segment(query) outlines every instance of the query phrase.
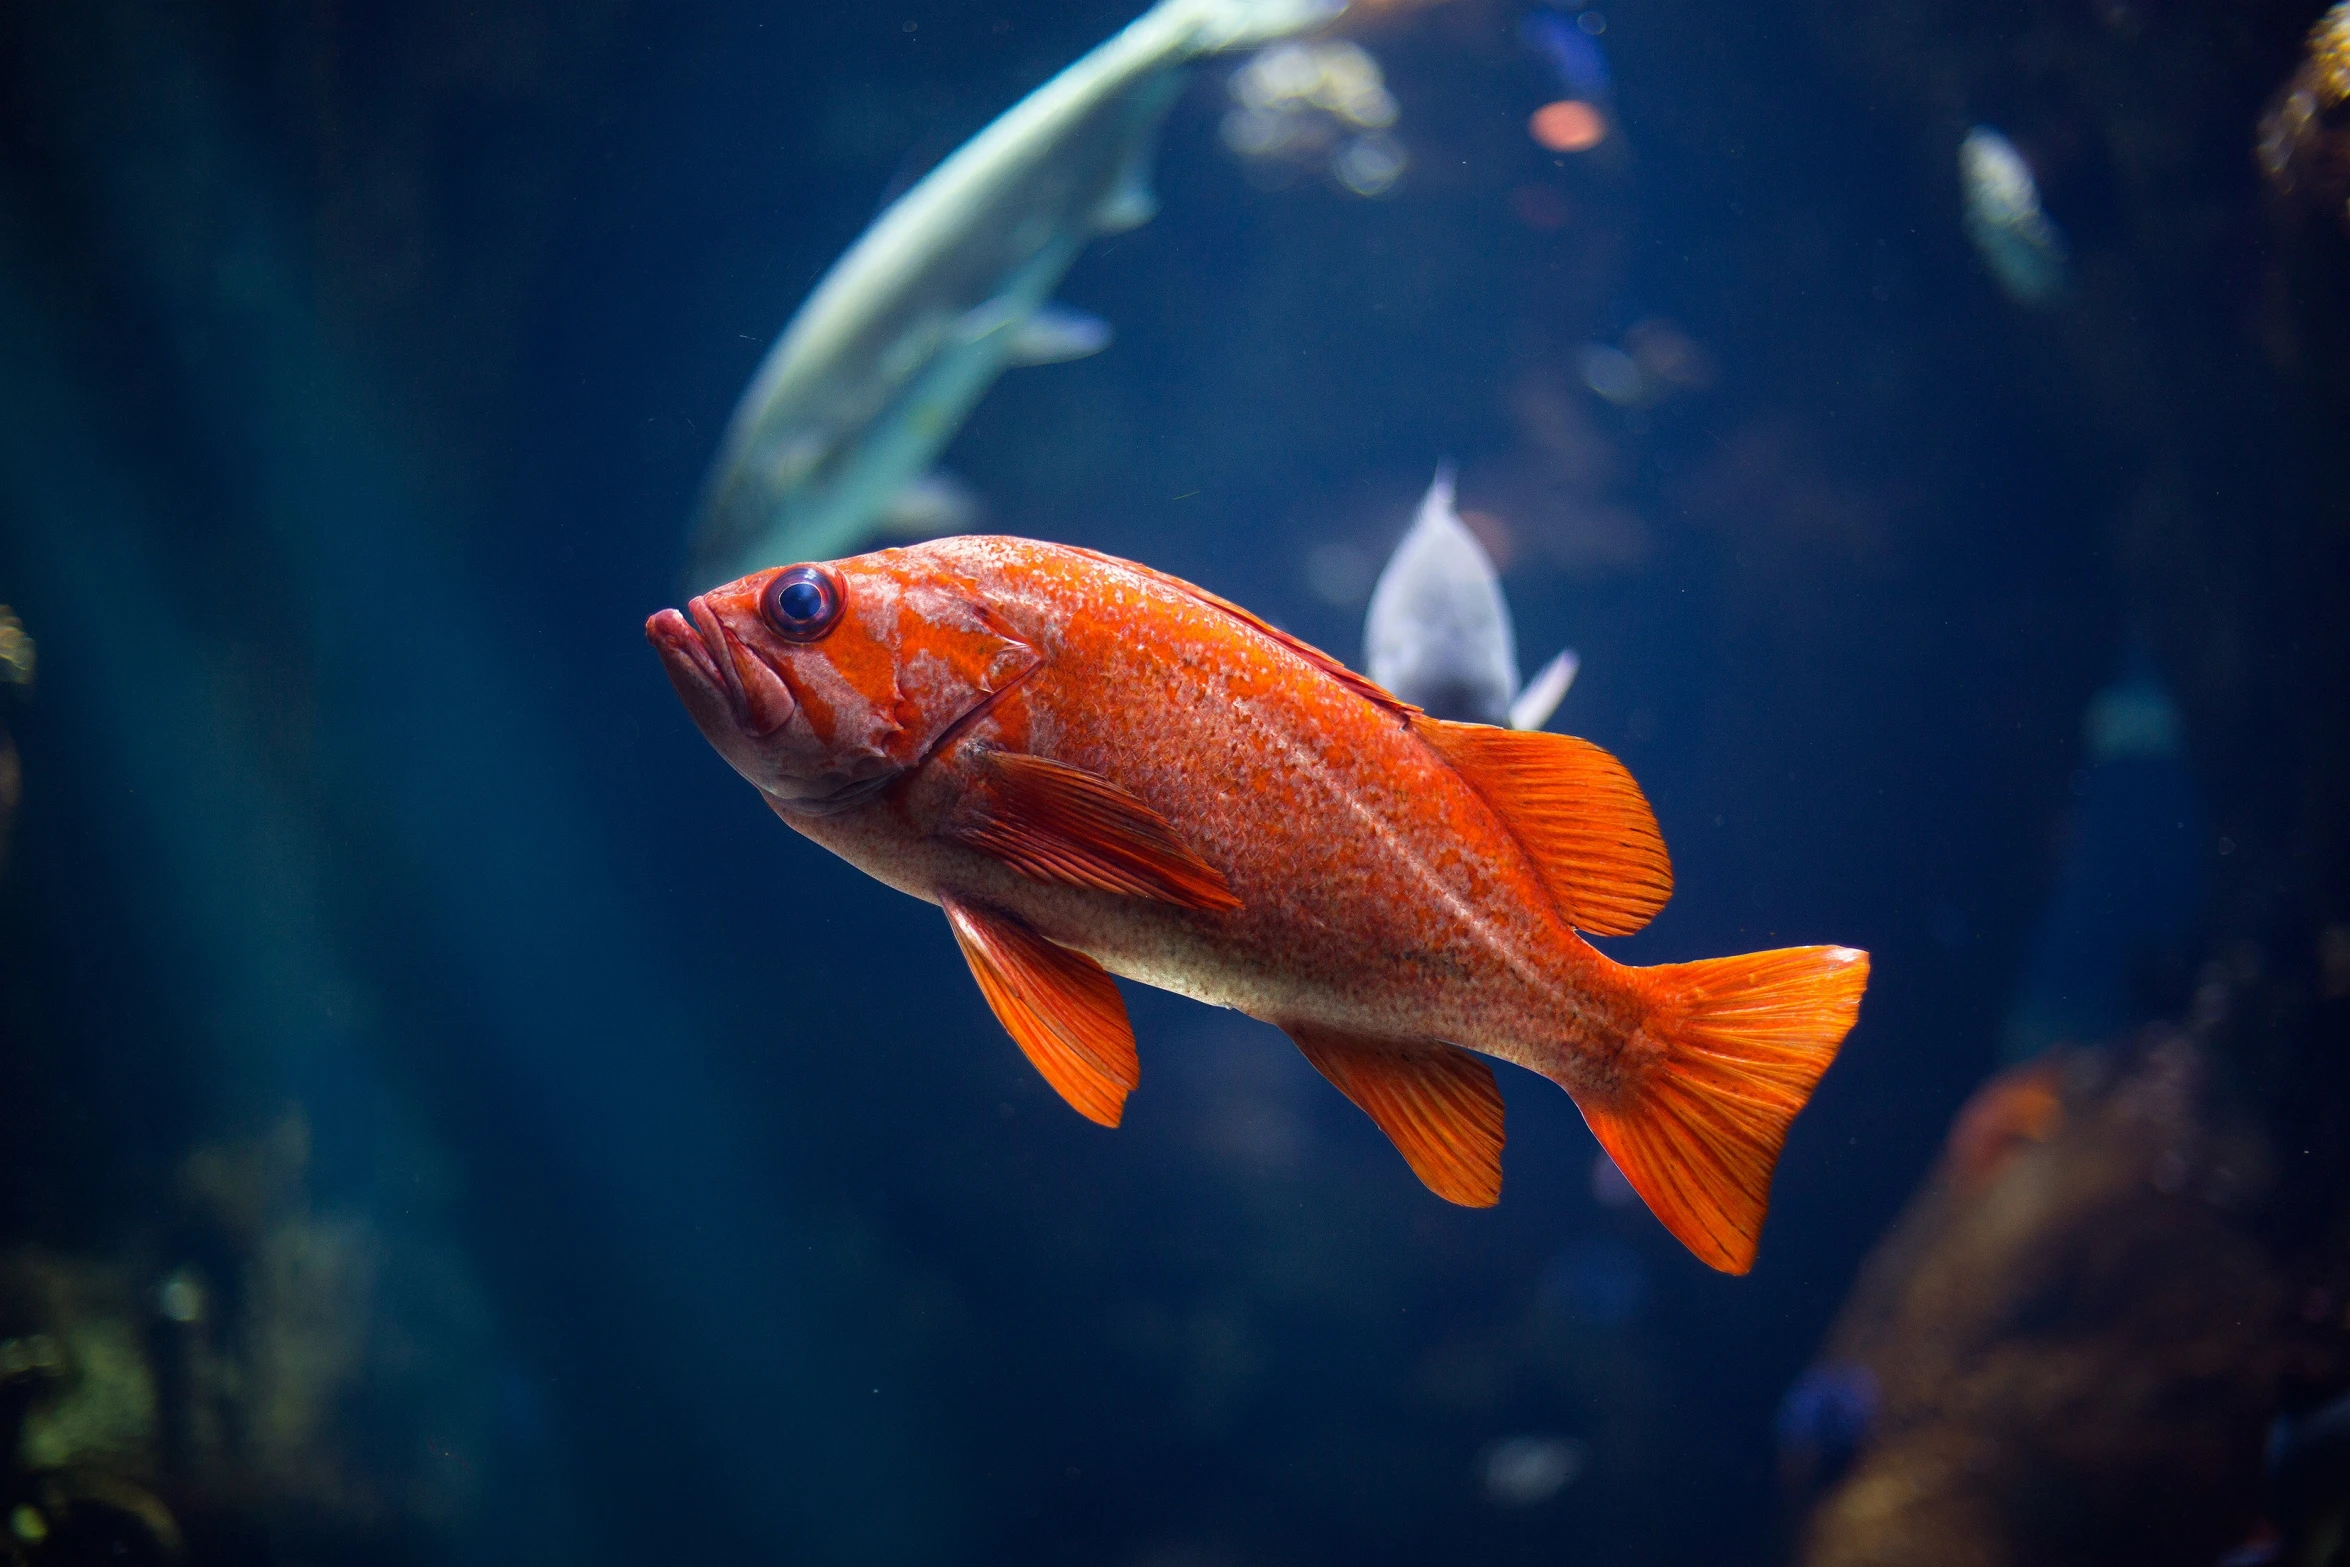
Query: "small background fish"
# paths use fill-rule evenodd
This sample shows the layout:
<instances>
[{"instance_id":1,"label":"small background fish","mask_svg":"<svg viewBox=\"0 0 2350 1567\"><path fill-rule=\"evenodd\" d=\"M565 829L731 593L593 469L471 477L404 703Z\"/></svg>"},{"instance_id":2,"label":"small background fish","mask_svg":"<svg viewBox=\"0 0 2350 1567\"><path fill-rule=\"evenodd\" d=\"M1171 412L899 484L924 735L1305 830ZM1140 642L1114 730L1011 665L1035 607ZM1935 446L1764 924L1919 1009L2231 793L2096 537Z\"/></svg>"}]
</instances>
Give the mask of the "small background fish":
<instances>
[{"instance_id":1,"label":"small background fish","mask_svg":"<svg viewBox=\"0 0 2350 1567\"><path fill-rule=\"evenodd\" d=\"M2068 272L2069 252L2062 233L2042 208L2040 193L2029 163L2000 131L1978 124L1963 137L1958 154L1966 233L2003 290L2018 303L2036 307L2052 302L2063 292Z\"/></svg>"},{"instance_id":2,"label":"small background fish","mask_svg":"<svg viewBox=\"0 0 2350 1567\"><path fill-rule=\"evenodd\" d=\"M1374 682L1437 717L1537 731L1543 727L1572 684L1580 664L1572 649L1559 652L1521 688L1514 630L1507 603L1488 555L1454 510L1454 473L1449 464L1439 469L1408 530L1379 576L1369 603L1364 633L1365 665Z\"/></svg>"}]
</instances>

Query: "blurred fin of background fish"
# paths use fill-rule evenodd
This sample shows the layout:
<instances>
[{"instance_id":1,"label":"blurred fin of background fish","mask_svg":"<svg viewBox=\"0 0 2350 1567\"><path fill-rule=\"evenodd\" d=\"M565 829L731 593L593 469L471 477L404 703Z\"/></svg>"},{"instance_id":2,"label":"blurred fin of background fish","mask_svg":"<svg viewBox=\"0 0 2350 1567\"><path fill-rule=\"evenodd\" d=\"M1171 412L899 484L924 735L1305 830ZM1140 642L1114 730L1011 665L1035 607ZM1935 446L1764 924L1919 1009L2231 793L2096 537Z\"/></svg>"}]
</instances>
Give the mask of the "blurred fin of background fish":
<instances>
[{"instance_id":1,"label":"blurred fin of background fish","mask_svg":"<svg viewBox=\"0 0 2350 1567\"><path fill-rule=\"evenodd\" d=\"M1508 727L1519 730L1539 730L1544 727L1567 693L1579 671L1579 657L1573 649L1563 649L1525 683L1511 703L1507 715Z\"/></svg>"},{"instance_id":2,"label":"blurred fin of background fish","mask_svg":"<svg viewBox=\"0 0 2350 1567\"><path fill-rule=\"evenodd\" d=\"M882 536L910 540L974 531L986 521L986 509L975 492L964 482L944 470L933 469L907 480L886 500L875 521L875 532Z\"/></svg>"},{"instance_id":3,"label":"blurred fin of background fish","mask_svg":"<svg viewBox=\"0 0 2350 1567\"><path fill-rule=\"evenodd\" d=\"M1382 571L1370 599L1365 628L1365 662L1372 681L1439 718L1537 730L1547 722L1575 678L1580 663L1573 651L1562 651L1521 688L1511 613L1490 559L1454 509L1454 471L1448 462L1439 468L1409 530Z\"/></svg>"},{"instance_id":4,"label":"blurred fin of background fish","mask_svg":"<svg viewBox=\"0 0 2350 1567\"><path fill-rule=\"evenodd\" d=\"M822 278L773 347L738 404L704 490L689 573L698 587L770 564L846 554L879 531L904 487L924 473L1004 367L1075 359L1107 346L1107 325L1047 302L1087 240L1143 224L1156 210L1149 177L1160 123L1180 88L1180 68L1192 59L1302 31L1335 17L1344 0L1164 0L1007 111L895 200Z\"/></svg>"},{"instance_id":5,"label":"blurred fin of background fish","mask_svg":"<svg viewBox=\"0 0 2350 1567\"><path fill-rule=\"evenodd\" d=\"M1018 325L1008 346L1008 362L1019 365L1041 365L1066 362L1092 355L1107 347L1112 334L1109 324L1100 318L1063 305L1048 303L1029 311Z\"/></svg>"}]
</instances>

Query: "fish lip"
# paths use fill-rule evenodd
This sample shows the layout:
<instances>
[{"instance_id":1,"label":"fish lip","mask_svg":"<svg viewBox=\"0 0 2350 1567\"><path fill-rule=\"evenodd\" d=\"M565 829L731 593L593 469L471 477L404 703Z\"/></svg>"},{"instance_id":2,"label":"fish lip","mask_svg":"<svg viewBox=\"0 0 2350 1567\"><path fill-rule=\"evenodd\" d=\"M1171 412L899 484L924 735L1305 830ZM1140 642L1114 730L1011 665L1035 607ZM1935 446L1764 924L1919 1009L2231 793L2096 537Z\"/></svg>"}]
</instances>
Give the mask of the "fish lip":
<instances>
[{"instance_id":1,"label":"fish lip","mask_svg":"<svg viewBox=\"0 0 2350 1567\"><path fill-rule=\"evenodd\" d=\"M676 687L705 728L722 721L751 742L767 740L788 722L797 704L778 672L729 633L722 617L705 596L695 596L682 612L671 608L657 612L646 624L646 637L662 657ZM764 677L765 686L754 691L750 683ZM756 674L747 673L745 660L753 660Z\"/></svg>"},{"instance_id":2,"label":"fish lip","mask_svg":"<svg viewBox=\"0 0 2350 1567\"><path fill-rule=\"evenodd\" d=\"M727 693L727 684L719 663L698 627L675 608L665 608L650 616L645 626L646 639L656 651L685 662L705 686L718 693Z\"/></svg>"},{"instance_id":3,"label":"fish lip","mask_svg":"<svg viewBox=\"0 0 2350 1567\"><path fill-rule=\"evenodd\" d=\"M723 622L707 601L707 595L695 595L688 602L684 611L693 632L693 651L699 654L698 663L724 696L731 714L738 725L748 729L748 700L735 665L733 640L726 631Z\"/></svg>"}]
</instances>

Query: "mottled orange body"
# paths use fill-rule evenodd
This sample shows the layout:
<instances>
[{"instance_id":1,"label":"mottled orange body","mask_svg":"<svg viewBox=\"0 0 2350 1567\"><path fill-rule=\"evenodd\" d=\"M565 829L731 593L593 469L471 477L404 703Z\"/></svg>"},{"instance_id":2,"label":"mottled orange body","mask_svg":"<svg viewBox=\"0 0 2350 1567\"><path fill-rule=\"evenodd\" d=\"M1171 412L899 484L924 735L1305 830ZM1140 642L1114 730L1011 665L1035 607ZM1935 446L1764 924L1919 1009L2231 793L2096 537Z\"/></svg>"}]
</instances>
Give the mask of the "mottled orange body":
<instances>
[{"instance_id":1,"label":"mottled orange body","mask_svg":"<svg viewBox=\"0 0 2350 1567\"><path fill-rule=\"evenodd\" d=\"M1430 1186L1459 1202L1492 1202L1499 1192L1500 1100L1474 1050L1546 1074L1566 1087L1649 1204L1709 1263L1744 1271L1783 1129L1853 1019L1865 957L1834 947L1642 970L1612 963L1576 933L1635 930L1666 898L1671 875L1644 800L1613 758L1577 740L1437 723L1213 596L1159 573L1087 552L1017 539L966 537L743 579L647 626L696 722L789 825L889 884L945 908L987 997L1028 1055L1081 1111L1111 1125L1137 1076L1122 1006L1102 970L1275 1022L1390 1134Z\"/></svg>"}]
</instances>

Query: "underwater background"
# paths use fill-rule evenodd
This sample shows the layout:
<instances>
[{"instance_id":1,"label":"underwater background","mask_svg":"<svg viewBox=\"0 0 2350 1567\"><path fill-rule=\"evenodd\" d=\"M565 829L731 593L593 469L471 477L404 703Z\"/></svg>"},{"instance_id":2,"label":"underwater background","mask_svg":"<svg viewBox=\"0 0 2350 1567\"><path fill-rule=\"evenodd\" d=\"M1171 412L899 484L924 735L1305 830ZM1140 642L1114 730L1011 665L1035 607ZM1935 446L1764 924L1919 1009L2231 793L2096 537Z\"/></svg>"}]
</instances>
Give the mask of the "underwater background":
<instances>
[{"instance_id":1,"label":"underwater background","mask_svg":"<svg viewBox=\"0 0 2350 1567\"><path fill-rule=\"evenodd\" d=\"M1789 1139L1755 1272L1708 1272L1631 1199L1562 1093L1509 1072L1509 1192L1486 1212L1441 1203L1270 1026L1127 986L1145 1077L1114 1134L1070 1114L988 1016L938 916L785 832L692 728L641 633L680 594L694 503L736 397L811 284L910 179L1132 16L1129 4L16 0L0 21L0 1257L0 1560L221 1562L1832 1563L2341 1561L2350 1481L2350 853L2350 22L2317 6L2131 0L1359 5L1333 31L1380 72L1393 123L1251 129L1240 54L1200 63L1166 121L1152 221L1089 247L1058 295L1115 327L1102 353L1005 374L944 454L994 530L1093 546L1199 582L1352 661L1373 579L1441 460L1505 585L1528 663L1572 645L1582 670L1553 724L1621 756L1651 798L1679 869L1671 907L1608 954L1636 964L1819 941L1873 954L1863 1017ZM2046 211L2038 228L1983 204L2003 146Z\"/></svg>"}]
</instances>

